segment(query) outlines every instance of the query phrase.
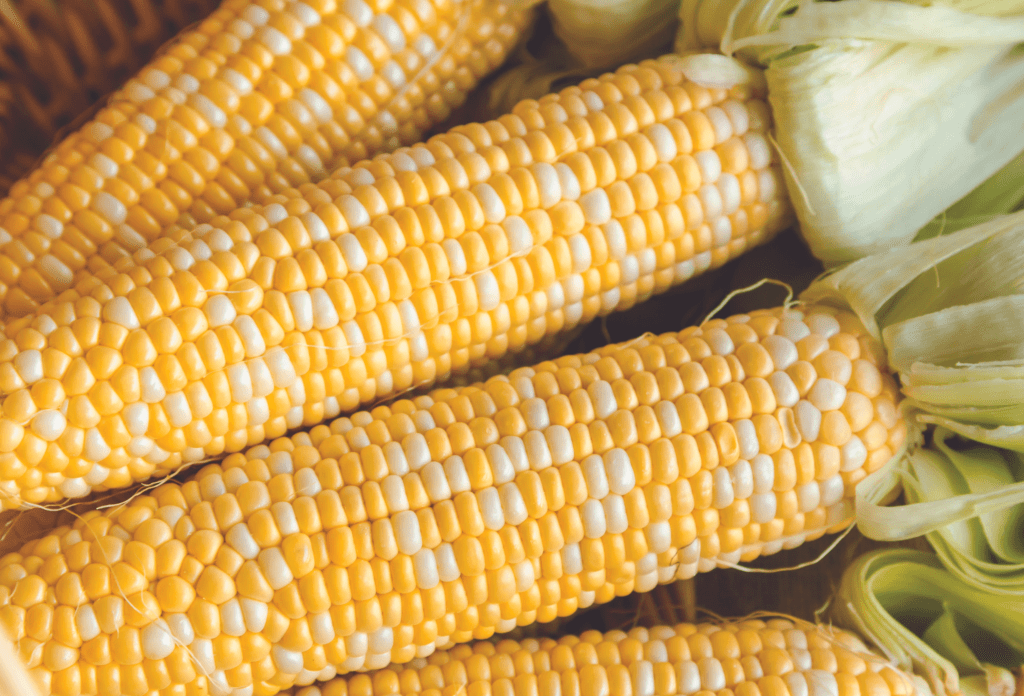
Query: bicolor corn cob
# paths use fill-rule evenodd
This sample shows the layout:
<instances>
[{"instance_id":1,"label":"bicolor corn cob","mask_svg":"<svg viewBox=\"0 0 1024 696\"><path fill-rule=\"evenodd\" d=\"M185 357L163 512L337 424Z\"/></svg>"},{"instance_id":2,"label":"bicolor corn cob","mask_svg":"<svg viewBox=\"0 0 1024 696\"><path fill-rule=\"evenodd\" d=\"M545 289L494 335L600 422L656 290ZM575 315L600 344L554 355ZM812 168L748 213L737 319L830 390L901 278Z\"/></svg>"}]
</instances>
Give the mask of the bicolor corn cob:
<instances>
[{"instance_id":1,"label":"bicolor corn cob","mask_svg":"<svg viewBox=\"0 0 1024 696\"><path fill-rule=\"evenodd\" d=\"M879 346L851 314L815 305L804 310L766 310L547 362L456 391L448 389L355 414L206 466L189 483L164 483L116 508L92 512L0 559L0 620L25 661L53 694L144 694L179 687L196 694L215 683L261 694L338 672L380 668L537 621L545 622L612 598L801 544L852 522L854 484L889 460L905 436L894 381L880 369Z\"/></svg>"},{"instance_id":2,"label":"bicolor corn cob","mask_svg":"<svg viewBox=\"0 0 1024 696\"><path fill-rule=\"evenodd\" d=\"M91 122L65 140L0 203L0 295L7 313L21 316L66 288L97 251L138 250L186 211L200 222L231 211L246 202L324 176L332 167L419 140L424 130L445 118L479 79L502 62L531 15L488 0L258 0L226 0L210 17L186 33L117 92Z\"/></svg>"},{"instance_id":3,"label":"bicolor corn cob","mask_svg":"<svg viewBox=\"0 0 1024 696\"><path fill-rule=\"evenodd\" d=\"M399 696L406 693L427 696L501 696L676 696L909 696L916 692L914 679L871 652L856 636L843 631L779 619L747 620L716 624L684 624L608 632L588 631L581 635L550 639L475 643L436 653L414 667L392 666L377 673L335 679L328 683L298 690L295 696Z\"/></svg>"},{"instance_id":4,"label":"bicolor corn cob","mask_svg":"<svg viewBox=\"0 0 1024 696\"><path fill-rule=\"evenodd\" d=\"M6 506L84 495L93 487L121 487L205 457L241 449L505 354L666 289L763 241L787 221L787 205L776 197L778 176L766 139L766 106L742 90L709 90L686 81L671 57L593 79L537 102L527 101L498 121L459 127L428 142L339 171L330 179L282 194L263 207L243 208L188 232L179 229L98 276L89 277L32 316L8 323L0 350L0 489Z\"/></svg>"},{"instance_id":5,"label":"bicolor corn cob","mask_svg":"<svg viewBox=\"0 0 1024 696\"><path fill-rule=\"evenodd\" d=\"M149 61L158 48L187 26L205 17L219 4L218 0L95 0L85 3L54 3L47 0L16 0L4 4L4 11L0 15L0 194L5 195L12 184L30 171L58 132L90 108L98 97L109 94Z\"/></svg>"}]
</instances>

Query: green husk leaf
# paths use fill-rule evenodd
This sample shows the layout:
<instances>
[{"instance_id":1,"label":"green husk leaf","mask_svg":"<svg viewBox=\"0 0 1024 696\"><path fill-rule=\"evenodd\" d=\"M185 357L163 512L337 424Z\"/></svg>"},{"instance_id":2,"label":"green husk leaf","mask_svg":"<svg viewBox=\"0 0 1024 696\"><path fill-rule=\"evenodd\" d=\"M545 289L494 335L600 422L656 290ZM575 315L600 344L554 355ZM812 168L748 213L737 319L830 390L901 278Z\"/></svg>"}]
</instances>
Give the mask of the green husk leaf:
<instances>
[{"instance_id":1,"label":"green husk leaf","mask_svg":"<svg viewBox=\"0 0 1024 696\"><path fill-rule=\"evenodd\" d=\"M1024 357L1024 296L999 297L972 303L966 291L961 305L942 309L889 326L884 335L885 342L899 351L890 353L890 362L900 371L910 370L912 364L924 364L948 367L962 373L961 364L968 363L976 365L990 364L990 373L1000 369L999 374L1009 377L1019 370L1013 363ZM961 329L970 325L971 331L966 333ZM1013 276L1009 273L992 278ZM916 373L912 378L921 378L922 374ZM961 283L955 282L954 287L960 287ZM970 382L980 381L971 377Z\"/></svg>"},{"instance_id":2,"label":"green husk leaf","mask_svg":"<svg viewBox=\"0 0 1024 696\"><path fill-rule=\"evenodd\" d=\"M932 554L907 549L889 548L860 556L845 572L832 609L833 616L839 623L856 629L872 641L899 666L925 676L936 694L971 694L975 696L1006 696L1008 686L1011 694L1015 679L1008 671L1024 664L1024 599L990 593L967 584L942 568L940 561Z\"/></svg>"},{"instance_id":3,"label":"green husk leaf","mask_svg":"<svg viewBox=\"0 0 1024 696\"><path fill-rule=\"evenodd\" d=\"M909 284L944 261L975 249L981 242L1019 227L1024 227L1024 213L1000 217L960 232L915 243L912 250L896 248L861 259L822 277L800 296L807 301L835 302L848 307L855 312L873 336L882 338L878 315L894 297L907 289ZM909 293L914 300L908 304L915 307L931 299L931 291L923 287L917 292Z\"/></svg>"},{"instance_id":4,"label":"green husk leaf","mask_svg":"<svg viewBox=\"0 0 1024 696\"><path fill-rule=\"evenodd\" d=\"M948 606L944 606L942 613L924 632L921 637L925 643L935 648L937 652L950 661L959 672L968 672L978 670L981 666L979 661L958 632L955 618Z\"/></svg>"},{"instance_id":5,"label":"green husk leaf","mask_svg":"<svg viewBox=\"0 0 1024 696\"><path fill-rule=\"evenodd\" d=\"M982 493L962 494L947 498L893 507L883 504L892 491L902 486L905 490L913 485L913 480L904 468L906 459L899 465L881 469L870 476L857 487L856 498L857 524L862 534L873 539L894 541L915 538L955 522L972 518L1019 504L1024 500L1024 484L1017 484ZM918 455L914 453L908 456L911 461Z\"/></svg>"},{"instance_id":6,"label":"green husk leaf","mask_svg":"<svg viewBox=\"0 0 1024 696\"><path fill-rule=\"evenodd\" d=\"M1009 489L1012 485L1019 482L1005 454L990 447L972 446L963 452L952 449L946 438L940 435L936 439L936 445L953 465L966 483L971 494L982 494ZM1010 565L1024 564L1024 505L1018 504L982 514L978 517L992 556Z\"/></svg>"},{"instance_id":7,"label":"green husk leaf","mask_svg":"<svg viewBox=\"0 0 1024 696\"><path fill-rule=\"evenodd\" d=\"M1024 425L1000 426L989 428L971 422L967 423L942 416L925 413L917 414L917 420L922 423L942 427L952 431L963 437L985 444L1024 453Z\"/></svg>"},{"instance_id":8,"label":"green husk leaf","mask_svg":"<svg viewBox=\"0 0 1024 696\"><path fill-rule=\"evenodd\" d=\"M939 385L909 385L904 388L904 393L920 405L927 404L938 406L955 406L967 403L980 408L1005 406L1014 402L1024 391L1024 380L991 379L963 383Z\"/></svg>"},{"instance_id":9,"label":"green husk leaf","mask_svg":"<svg viewBox=\"0 0 1024 696\"><path fill-rule=\"evenodd\" d=\"M965 584L988 592L1024 596L1024 455L1010 451L957 440L955 433L939 428L934 434L931 447L917 450L901 461L892 474L904 491L908 504L897 507L883 507L858 493L858 517L862 532L876 539L889 541L925 534L946 568Z\"/></svg>"},{"instance_id":10,"label":"green husk leaf","mask_svg":"<svg viewBox=\"0 0 1024 696\"><path fill-rule=\"evenodd\" d=\"M1024 153L1022 153L970 193L945 211L941 213L918 232L917 240L927 239L942 234L947 234L988 221L994 217L1019 209L1024 201Z\"/></svg>"},{"instance_id":11,"label":"green husk leaf","mask_svg":"<svg viewBox=\"0 0 1024 696\"><path fill-rule=\"evenodd\" d=\"M1005 422L1018 423L1024 421L1024 405L1009 405L983 408L972 406L942 406L913 399L907 399L905 403L911 408L917 411L916 416L920 422L929 422L928 417L933 416L955 421L964 425L972 425L998 427ZM964 393L970 393L968 388Z\"/></svg>"},{"instance_id":12,"label":"green husk leaf","mask_svg":"<svg viewBox=\"0 0 1024 696\"><path fill-rule=\"evenodd\" d=\"M952 384L966 382L976 379L980 380L1001 378L1010 379L1024 379L1024 364L1017 364L1013 361L1003 362L990 365L975 365L968 372L957 368L920 362L915 363L911 366L910 373L920 384Z\"/></svg>"},{"instance_id":13,"label":"green husk leaf","mask_svg":"<svg viewBox=\"0 0 1024 696\"><path fill-rule=\"evenodd\" d=\"M910 504L922 502L947 499L957 495L968 494L970 490L962 475L950 464L948 458L939 453L926 449L920 449L910 457L911 469L906 473L913 478L913 485L904 482L904 489L907 500ZM983 528L976 518L954 521L942 528L941 536L959 552L976 557L990 556Z\"/></svg>"},{"instance_id":14,"label":"green husk leaf","mask_svg":"<svg viewBox=\"0 0 1024 696\"><path fill-rule=\"evenodd\" d=\"M977 303L996 298L1011 296L1020 292L1022 285L1022 266L1017 262L1024 250L1024 240L1013 231L1019 224L1019 217L1013 215L993 219L992 223L998 227L1001 221L1008 223L1004 231L993 236L986 242L949 259L937 267L935 273L918 277L908 284L904 294L914 297L913 301L895 305L885 318L886 324L894 324L940 310ZM989 313L1001 311L997 304L994 310L981 303L980 308Z\"/></svg>"}]
</instances>

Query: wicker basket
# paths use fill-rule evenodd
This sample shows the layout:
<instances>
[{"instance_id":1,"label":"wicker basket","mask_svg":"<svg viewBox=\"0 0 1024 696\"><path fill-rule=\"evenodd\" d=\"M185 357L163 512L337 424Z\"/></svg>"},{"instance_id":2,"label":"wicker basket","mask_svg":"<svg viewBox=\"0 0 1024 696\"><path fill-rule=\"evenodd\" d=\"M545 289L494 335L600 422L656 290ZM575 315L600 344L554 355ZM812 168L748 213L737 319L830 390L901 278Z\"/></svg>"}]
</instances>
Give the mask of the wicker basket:
<instances>
[{"instance_id":1,"label":"wicker basket","mask_svg":"<svg viewBox=\"0 0 1024 696\"><path fill-rule=\"evenodd\" d=\"M212 12L219 0L0 0L0 194L27 172L58 133L133 74L168 40L183 28Z\"/></svg>"}]
</instances>

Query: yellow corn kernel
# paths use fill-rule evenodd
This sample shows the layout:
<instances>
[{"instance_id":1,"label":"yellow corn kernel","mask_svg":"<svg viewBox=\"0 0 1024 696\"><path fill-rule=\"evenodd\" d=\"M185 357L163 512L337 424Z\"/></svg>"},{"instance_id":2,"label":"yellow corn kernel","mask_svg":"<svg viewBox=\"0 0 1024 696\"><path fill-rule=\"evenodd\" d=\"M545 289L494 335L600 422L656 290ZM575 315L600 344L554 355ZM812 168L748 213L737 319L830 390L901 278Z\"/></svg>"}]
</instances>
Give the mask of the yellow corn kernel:
<instances>
[{"instance_id":1,"label":"yellow corn kernel","mask_svg":"<svg viewBox=\"0 0 1024 696\"><path fill-rule=\"evenodd\" d=\"M393 665L369 675L345 676L297 690L297 696L379 696L398 693L469 694L511 693L550 696L567 692L589 695L634 693L661 696L679 694L758 696L769 693L785 696L796 693L839 693L841 683L858 683L876 696L901 696L914 691L913 678L863 648L864 653L881 672L869 671L856 674L841 669L825 671L813 669L804 657L784 676L764 677L759 667L767 651L805 655L807 643L816 639L828 645L818 652L842 652L838 639L858 639L844 632L778 619L763 621L749 619L716 624L685 624L600 633L592 630L581 635L525 641L503 640L496 645L484 642L456 647L435 653L412 670ZM785 648L757 648L738 660L728 641L716 640L741 635L758 642L760 635L776 635L781 631L785 636ZM711 636L711 649L703 654L676 650L696 638L705 639Z\"/></svg>"}]
</instances>

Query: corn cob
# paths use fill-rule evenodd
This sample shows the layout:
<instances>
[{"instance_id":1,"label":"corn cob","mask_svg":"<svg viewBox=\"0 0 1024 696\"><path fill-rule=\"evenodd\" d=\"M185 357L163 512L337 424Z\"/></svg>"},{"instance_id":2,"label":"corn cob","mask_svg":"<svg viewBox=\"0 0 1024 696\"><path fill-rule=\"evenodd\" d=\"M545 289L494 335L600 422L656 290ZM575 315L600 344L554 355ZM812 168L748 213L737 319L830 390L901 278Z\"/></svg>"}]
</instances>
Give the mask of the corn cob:
<instances>
[{"instance_id":1,"label":"corn cob","mask_svg":"<svg viewBox=\"0 0 1024 696\"><path fill-rule=\"evenodd\" d=\"M743 696L908 696L916 692L914 679L872 653L857 637L844 631L779 619L749 619L718 624L684 624L602 632L591 630L579 636L465 645L435 654L414 667L392 666L375 674L342 678L296 691L296 696L395 696L414 693L426 696L488 696L502 694L541 696L688 696L717 694Z\"/></svg>"},{"instance_id":2,"label":"corn cob","mask_svg":"<svg viewBox=\"0 0 1024 696\"><path fill-rule=\"evenodd\" d=\"M525 368L458 391L447 389L345 417L206 466L190 482L160 484L118 508L94 511L0 559L0 621L50 693L146 693L179 685L194 694L217 682L263 694L328 673L379 668L429 655L436 649L570 614L576 610L729 564L781 551L852 522L854 485L891 458L906 430L896 411L897 387L884 371L879 346L851 314L813 305L803 310L764 310Z\"/></svg>"},{"instance_id":3,"label":"corn cob","mask_svg":"<svg viewBox=\"0 0 1024 696\"><path fill-rule=\"evenodd\" d=\"M168 3L155 0L92 0L55 3L51 0L17 0L6 2L0 15L0 193L4 194L15 181L30 171L58 131L76 119L98 99L114 90L151 58L157 49L181 29L209 14L218 4L217 0L176 0Z\"/></svg>"},{"instance_id":4,"label":"corn cob","mask_svg":"<svg viewBox=\"0 0 1024 696\"><path fill-rule=\"evenodd\" d=\"M787 206L775 197L778 175L765 140L766 105L742 91L709 90L688 82L669 58L626 68L537 102L525 102L497 121L456 128L423 144L347 168L318 185L309 184L257 209L240 209L194 230L163 238L107 272L86 279L32 316L8 323L1 349L0 489L6 506L84 495L91 487L121 487L191 462L261 442L505 354L666 289L765 240L786 221Z\"/></svg>"},{"instance_id":5,"label":"corn cob","mask_svg":"<svg viewBox=\"0 0 1024 696\"><path fill-rule=\"evenodd\" d=\"M247 201L320 177L336 165L419 140L423 130L445 118L477 80L502 62L530 15L487 0L378 0L371 5L363 0L259 0L227 0L205 22L185 34L120 90L90 123L64 140L36 171L13 187L0 207L0 296L8 313L19 317L66 288L99 247L138 250L186 211L199 222L233 210Z\"/></svg>"}]
</instances>

